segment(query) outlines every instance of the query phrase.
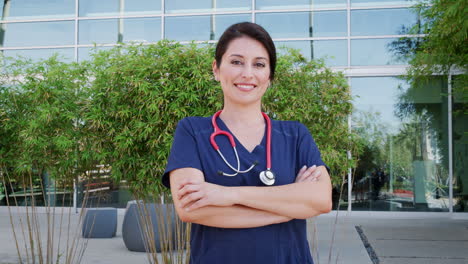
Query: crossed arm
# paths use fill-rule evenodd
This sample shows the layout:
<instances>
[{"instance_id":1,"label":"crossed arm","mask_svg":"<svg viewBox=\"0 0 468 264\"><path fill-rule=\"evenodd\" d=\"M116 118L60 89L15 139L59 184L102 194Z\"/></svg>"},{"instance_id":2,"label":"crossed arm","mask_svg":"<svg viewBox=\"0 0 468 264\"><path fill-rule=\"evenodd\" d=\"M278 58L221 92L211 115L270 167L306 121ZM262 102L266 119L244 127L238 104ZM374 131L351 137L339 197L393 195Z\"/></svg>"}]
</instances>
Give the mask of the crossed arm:
<instances>
[{"instance_id":1,"label":"crossed arm","mask_svg":"<svg viewBox=\"0 0 468 264\"><path fill-rule=\"evenodd\" d=\"M285 222L295 218L303 219L329 212L331 208L331 184L329 175L324 166L317 167L313 166L308 168L304 167L299 171L295 183L280 186L264 187L227 187L205 182L203 174L200 170L192 168L184 168L175 170L170 173L171 190L177 212L182 221L196 223L214 227L241 228L256 227Z\"/></svg>"}]
</instances>

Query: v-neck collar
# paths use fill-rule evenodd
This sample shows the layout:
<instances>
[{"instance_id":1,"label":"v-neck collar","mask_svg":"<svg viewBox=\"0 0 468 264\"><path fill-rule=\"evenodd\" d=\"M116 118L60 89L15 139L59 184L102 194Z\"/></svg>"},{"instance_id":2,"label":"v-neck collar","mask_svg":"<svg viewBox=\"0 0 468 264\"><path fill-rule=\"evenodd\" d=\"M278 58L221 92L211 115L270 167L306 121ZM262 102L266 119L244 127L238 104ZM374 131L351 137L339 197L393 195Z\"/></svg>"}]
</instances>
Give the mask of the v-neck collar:
<instances>
[{"instance_id":1,"label":"v-neck collar","mask_svg":"<svg viewBox=\"0 0 468 264\"><path fill-rule=\"evenodd\" d=\"M264 130L262 139L260 143L261 144L256 145L252 151L251 152L247 150L237 138L231 131L221 118L218 118L215 120L220 128L230 133L234 139L236 143L237 149L252 155L256 154L260 151L266 155L265 152L265 147L266 135L267 125L265 125L265 129Z\"/></svg>"}]
</instances>

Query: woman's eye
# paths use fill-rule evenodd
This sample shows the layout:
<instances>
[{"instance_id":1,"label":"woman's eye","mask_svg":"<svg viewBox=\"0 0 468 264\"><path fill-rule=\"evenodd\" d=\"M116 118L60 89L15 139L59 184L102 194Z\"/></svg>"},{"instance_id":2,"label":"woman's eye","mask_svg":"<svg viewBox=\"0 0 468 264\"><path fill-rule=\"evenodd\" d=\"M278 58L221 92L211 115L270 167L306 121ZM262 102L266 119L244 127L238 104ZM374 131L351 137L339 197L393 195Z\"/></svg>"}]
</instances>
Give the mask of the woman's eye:
<instances>
[{"instance_id":1,"label":"woman's eye","mask_svg":"<svg viewBox=\"0 0 468 264\"><path fill-rule=\"evenodd\" d=\"M242 63L242 62L238 60L235 60L231 61L231 64L236 65L241 65Z\"/></svg>"},{"instance_id":2,"label":"woman's eye","mask_svg":"<svg viewBox=\"0 0 468 264\"><path fill-rule=\"evenodd\" d=\"M266 66L265 63L256 63L255 66L261 68L265 67Z\"/></svg>"}]
</instances>

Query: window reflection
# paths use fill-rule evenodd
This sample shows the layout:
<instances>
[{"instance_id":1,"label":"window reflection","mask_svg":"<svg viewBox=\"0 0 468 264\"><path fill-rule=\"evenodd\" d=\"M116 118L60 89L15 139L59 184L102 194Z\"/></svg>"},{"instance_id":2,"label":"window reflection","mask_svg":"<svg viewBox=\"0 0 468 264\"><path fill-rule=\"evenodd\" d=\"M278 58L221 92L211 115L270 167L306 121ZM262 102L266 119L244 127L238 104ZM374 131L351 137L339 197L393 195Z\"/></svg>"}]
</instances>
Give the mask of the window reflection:
<instances>
[{"instance_id":1,"label":"window reflection","mask_svg":"<svg viewBox=\"0 0 468 264\"><path fill-rule=\"evenodd\" d=\"M241 14L239 15L216 15L214 16L215 20L215 35L213 39L218 39L227 28L228 27L233 24L241 22L250 22L251 20L251 15L249 14Z\"/></svg>"},{"instance_id":2,"label":"window reflection","mask_svg":"<svg viewBox=\"0 0 468 264\"><path fill-rule=\"evenodd\" d=\"M78 61L91 60L93 55L94 54L102 50L108 50L114 48L111 46L97 46L95 47L90 47L78 48Z\"/></svg>"},{"instance_id":3,"label":"window reflection","mask_svg":"<svg viewBox=\"0 0 468 264\"><path fill-rule=\"evenodd\" d=\"M412 5L417 3L417 0L368 0L351 0L351 7L370 6L383 6L402 5Z\"/></svg>"},{"instance_id":4,"label":"window reflection","mask_svg":"<svg viewBox=\"0 0 468 264\"><path fill-rule=\"evenodd\" d=\"M183 41L189 41L193 40L200 41L215 40L219 38L228 26L240 22L251 21L251 16L247 14L240 14L238 15L222 15L198 16L166 17L165 30L166 35L165 38L170 40Z\"/></svg>"},{"instance_id":5,"label":"window reflection","mask_svg":"<svg viewBox=\"0 0 468 264\"><path fill-rule=\"evenodd\" d=\"M161 1L163 0L133 0L129 1L125 1L124 12L124 14L129 15L144 15L157 14L161 13Z\"/></svg>"},{"instance_id":6,"label":"window reflection","mask_svg":"<svg viewBox=\"0 0 468 264\"><path fill-rule=\"evenodd\" d=\"M281 0L256 0L256 9L261 10L289 9L299 9L322 8L329 8L342 7L346 7L346 0L291 0L287 1Z\"/></svg>"},{"instance_id":7,"label":"window reflection","mask_svg":"<svg viewBox=\"0 0 468 264\"><path fill-rule=\"evenodd\" d=\"M405 50L406 48L404 45L402 46L399 45L398 39L392 38L385 38L383 39L355 39L351 40L351 65L354 66L381 65L399 65L407 63L407 58L404 56L400 56L401 52L410 52L410 50Z\"/></svg>"},{"instance_id":8,"label":"window reflection","mask_svg":"<svg viewBox=\"0 0 468 264\"><path fill-rule=\"evenodd\" d=\"M235 1L227 0L201 0L197 1L187 0L173 0L169 1L166 1L165 4L166 13L195 13L217 11L246 11L251 10L252 5L251 0L239 0Z\"/></svg>"},{"instance_id":9,"label":"window reflection","mask_svg":"<svg viewBox=\"0 0 468 264\"><path fill-rule=\"evenodd\" d=\"M256 22L261 25L270 33L273 38L290 38L315 37L346 36L347 29L346 22L347 24L346 11L323 11L319 12L305 12L283 13L260 13L256 15Z\"/></svg>"},{"instance_id":10,"label":"window reflection","mask_svg":"<svg viewBox=\"0 0 468 264\"><path fill-rule=\"evenodd\" d=\"M79 21L79 44L90 44L97 43L95 44L112 43L116 43L119 38L119 23L118 19L108 19L104 20L83 20Z\"/></svg>"},{"instance_id":11,"label":"window reflection","mask_svg":"<svg viewBox=\"0 0 468 264\"><path fill-rule=\"evenodd\" d=\"M1 25L4 35L3 43L0 43L0 46L11 47L41 46L56 45L70 45L74 44L74 21L60 21L56 22L44 22L22 23L15 23L3 24Z\"/></svg>"},{"instance_id":12,"label":"window reflection","mask_svg":"<svg viewBox=\"0 0 468 264\"><path fill-rule=\"evenodd\" d=\"M286 47L300 50L301 54L308 59L317 59L321 58L325 59L326 65L331 66L347 66L347 40L319 40L317 41L283 41L275 42L278 52L282 53L285 51L280 47Z\"/></svg>"},{"instance_id":13,"label":"window reflection","mask_svg":"<svg viewBox=\"0 0 468 264\"><path fill-rule=\"evenodd\" d=\"M119 6L120 1L118 0L101 0L97 1L93 0L80 0L79 5L79 16L107 16L118 15L120 11L119 12L121 6Z\"/></svg>"},{"instance_id":14,"label":"window reflection","mask_svg":"<svg viewBox=\"0 0 468 264\"><path fill-rule=\"evenodd\" d=\"M122 33L123 35L122 42L156 42L161 39L161 18L134 18L130 19L123 19L124 29Z\"/></svg>"},{"instance_id":15,"label":"window reflection","mask_svg":"<svg viewBox=\"0 0 468 264\"><path fill-rule=\"evenodd\" d=\"M155 42L161 39L161 26L160 17L154 18L139 18L117 19L95 20L81 20L79 23L79 44L90 44L94 43L98 44L124 42Z\"/></svg>"},{"instance_id":16,"label":"window reflection","mask_svg":"<svg viewBox=\"0 0 468 264\"><path fill-rule=\"evenodd\" d=\"M123 15L146 15L157 14L161 13L161 0L133 0L129 1L115 0L80 0L79 7L79 16L86 17L110 16Z\"/></svg>"},{"instance_id":17,"label":"window reflection","mask_svg":"<svg viewBox=\"0 0 468 264\"><path fill-rule=\"evenodd\" d=\"M468 115L466 114L468 111L468 100L466 93L466 77L464 77L465 83L462 82L463 77L459 76L453 76L452 92L453 92L452 102L453 106L452 107L453 111L452 115L453 127L452 131L453 149L453 174L454 184L453 188L454 194L454 212L468 212L468 134ZM465 90L465 94L463 94L463 90Z\"/></svg>"},{"instance_id":18,"label":"window reflection","mask_svg":"<svg viewBox=\"0 0 468 264\"><path fill-rule=\"evenodd\" d=\"M416 13L412 10L407 8L405 9L387 9L365 10L351 10L351 36L389 35L408 34L411 27L417 23L418 23Z\"/></svg>"},{"instance_id":19,"label":"window reflection","mask_svg":"<svg viewBox=\"0 0 468 264\"><path fill-rule=\"evenodd\" d=\"M209 40L213 35L210 29L212 28L211 23L212 25L211 16L189 16L187 17L166 17L165 24L165 38L171 40L181 41L200 40Z\"/></svg>"},{"instance_id":20,"label":"window reflection","mask_svg":"<svg viewBox=\"0 0 468 264\"><path fill-rule=\"evenodd\" d=\"M23 0L17 0L11 1L1 1L0 4L1 20L21 20L53 18L67 18L75 16L75 0L63 0L59 1L53 0L43 0L39 1Z\"/></svg>"},{"instance_id":21,"label":"window reflection","mask_svg":"<svg viewBox=\"0 0 468 264\"><path fill-rule=\"evenodd\" d=\"M4 56L9 57L22 57L30 59L34 61L38 61L43 59L47 59L53 55L57 55L60 60L67 62L73 61L74 57L74 48L65 48L61 49L34 49L12 50L5 50L2 52Z\"/></svg>"},{"instance_id":22,"label":"window reflection","mask_svg":"<svg viewBox=\"0 0 468 264\"><path fill-rule=\"evenodd\" d=\"M127 202L133 199L132 195L129 189L128 183L125 181L117 181L112 178L110 174L110 168L105 166L100 165L94 170L87 171L85 177L79 175L77 182L77 201L78 207L85 207L89 208L98 207L103 207L126 208Z\"/></svg>"},{"instance_id":23,"label":"window reflection","mask_svg":"<svg viewBox=\"0 0 468 264\"><path fill-rule=\"evenodd\" d=\"M352 78L351 85L353 96L356 96L353 116L352 127L360 136L364 145L364 151L361 155L353 184L352 205L354 210L413 211L448 211L448 145L447 98L441 95L446 92L447 85L443 78L434 78L427 82L419 82L412 86L405 82L396 78L386 77L373 77L371 78Z\"/></svg>"}]
</instances>

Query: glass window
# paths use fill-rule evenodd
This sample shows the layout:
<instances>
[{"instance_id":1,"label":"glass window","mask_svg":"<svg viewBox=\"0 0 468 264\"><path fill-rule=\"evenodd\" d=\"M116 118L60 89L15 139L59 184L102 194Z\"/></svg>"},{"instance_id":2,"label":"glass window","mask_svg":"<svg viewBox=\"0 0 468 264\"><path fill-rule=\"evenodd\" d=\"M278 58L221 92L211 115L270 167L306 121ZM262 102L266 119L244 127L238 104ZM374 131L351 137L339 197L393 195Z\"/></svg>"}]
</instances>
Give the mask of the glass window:
<instances>
[{"instance_id":1,"label":"glass window","mask_svg":"<svg viewBox=\"0 0 468 264\"><path fill-rule=\"evenodd\" d=\"M215 35L213 39L219 39L219 38L227 28L233 24L241 22L251 22L251 15L249 14L241 14L237 15L215 15Z\"/></svg>"},{"instance_id":2,"label":"glass window","mask_svg":"<svg viewBox=\"0 0 468 264\"><path fill-rule=\"evenodd\" d=\"M351 65L354 66L379 65L397 65L406 64L407 60L399 55L405 52L407 48L397 39L393 38L389 38L387 39L355 39L351 40Z\"/></svg>"},{"instance_id":3,"label":"glass window","mask_svg":"<svg viewBox=\"0 0 468 264\"><path fill-rule=\"evenodd\" d=\"M127 206L127 202L133 199L127 181L115 181L109 174L110 168L105 168L106 171L102 170L92 171L92 177L88 177L84 178L80 177L77 182L77 204L78 208L83 207L91 208L96 207L105 207L124 208Z\"/></svg>"},{"instance_id":4,"label":"glass window","mask_svg":"<svg viewBox=\"0 0 468 264\"><path fill-rule=\"evenodd\" d=\"M90 60L91 59L93 54L102 50L108 50L114 48L111 46L97 46L95 47L88 47L78 48L78 61Z\"/></svg>"},{"instance_id":5,"label":"glass window","mask_svg":"<svg viewBox=\"0 0 468 264\"><path fill-rule=\"evenodd\" d=\"M351 0L351 7L370 6L383 6L402 5L412 5L417 3L417 0Z\"/></svg>"},{"instance_id":6,"label":"glass window","mask_svg":"<svg viewBox=\"0 0 468 264\"><path fill-rule=\"evenodd\" d=\"M390 77L351 78L351 87L352 93L355 98L354 103L355 108L352 118L352 128L361 138L364 145L363 152L360 157L353 183L352 204L353 210L396 211L448 211L449 202L448 191L449 187L448 174L448 143L447 98L441 94L446 93L447 83L445 78L434 78L427 82L418 82L413 86L402 80Z\"/></svg>"},{"instance_id":7,"label":"glass window","mask_svg":"<svg viewBox=\"0 0 468 264\"><path fill-rule=\"evenodd\" d=\"M74 44L74 21L58 21L56 22L42 22L20 23L16 23L2 24L0 25L4 32L4 37L2 46L7 47L45 46L52 45L70 45Z\"/></svg>"},{"instance_id":8,"label":"glass window","mask_svg":"<svg viewBox=\"0 0 468 264\"><path fill-rule=\"evenodd\" d=\"M452 105L452 121L453 127L452 131L453 157L454 207L454 212L468 212L468 132L468 115L466 114L468 111L468 100L466 92L466 76L465 78L465 83L462 83L463 78L460 76L453 76L453 81L452 90L453 94Z\"/></svg>"},{"instance_id":9,"label":"glass window","mask_svg":"<svg viewBox=\"0 0 468 264\"><path fill-rule=\"evenodd\" d=\"M379 9L375 10L351 10L351 35L353 36L388 35L407 34L410 28L417 23L417 18L415 13L410 9Z\"/></svg>"},{"instance_id":10,"label":"glass window","mask_svg":"<svg viewBox=\"0 0 468 264\"><path fill-rule=\"evenodd\" d=\"M13 1L1 1L0 4L1 20L18 20L60 18L67 18L75 16L75 0L63 0L59 1L55 0L43 0L39 1L23 0L15 0Z\"/></svg>"},{"instance_id":11,"label":"glass window","mask_svg":"<svg viewBox=\"0 0 468 264\"><path fill-rule=\"evenodd\" d=\"M112 43L116 43L119 38L119 27L123 32L123 28L120 24L118 19L107 19L105 20L83 20L79 21L79 44L90 44L97 43L95 44Z\"/></svg>"},{"instance_id":12,"label":"glass window","mask_svg":"<svg viewBox=\"0 0 468 264\"><path fill-rule=\"evenodd\" d=\"M122 14L125 15L144 15L157 14L161 13L161 0L133 0L129 1L113 0L80 0L79 7L79 16L86 17L110 16L114 16Z\"/></svg>"},{"instance_id":13,"label":"glass window","mask_svg":"<svg viewBox=\"0 0 468 264\"><path fill-rule=\"evenodd\" d=\"M124 12L124 14L129 15L144 15L157 14L161 13L161 0L132 0L130 1L125 1Z\"/></svg>"},{"instance_id":14,"label":"glass window","mask_svg":"<svg viewBox=\"0 0 468 264\"><path fill-rule=\"evenodd\" d=\"M92 0L79 0L79 16L85 17L96 16L108 16L119 15L120 11L120 7L119 4L122 3L118 0L102 0L98 1Z\"/></svg>"},{"instance_id":15,"label":"glass window","mask_svg":"<svg viewBox=\"0 0 468 264\"><path fill-rule=\"evenodd\" d=\"M347 26L346 11L321 11L319 12L305 12L283 13L258 13L256 16L256 22L261 25L271 34L272 38L290 38L313 37L322 37L347 36Z\"/></svg>"},{"instance_id":16,"label":"glass window","mask_svg":"<svg viewBox=\"0 0 468 264\"><path fill-rule=\"evenodd\" d=\"M94 20L81 20L79 23L79 44L92 44L94 43L98 44L124 42L155 42L161 39L161 22L159 17L154 18L140 18L118 19Z\"/></svg>"},{"instance_id":17,"label":"glass window","mask_svg":"<svg viewBox=\"0 0 468 264\"><path fill-rule=\"evenodd\" d=\"M195 13L217 11L246 11L251 10L252 5L251 0L239 0L235 1L227 0L201 0L197 1L187 0L173 0L169 1L166 1L165 4L166 13Z\"/></svg>"},{"instance_id":18,"label":"glass window","mask_svg":"<svg viewBox=\"0 0 468 264\"><path fill-rule=\"evenodd\" d=\"M210 40L214 35L211 29L213 23L210 16L188 16L184 17L166 17L165 22L165 38L171 40L181 41L200 40L198 41L206 40Z\"/></svg>"},{"instance_id":19,"label":"glass window","mask_svg":"<svg viewBox=\"0 0 468 264\"><path fill-rule=\"evenodd\" d=\"M326 65L331 66L347 66L347 40L319 40L317 41L285 41L275 42L275 44L279 53L284 53L284 49L280 47L286 47L300 50L301 54L308 59L312 58L316 59L320 58L324 58Z\"/></svg>"},{"instance_id":20,"label":"glass window","mask_svg":"<svg viewBox=\"0 0 468 264\"><path fill-rule=\"evenodd\" d=\"M140 18L124 19L123 42L158 42L161 38L161 20L158 16L157 18Z\"/></svg>"},{"instance_id":21,"label":"glass window","mask_svg":"<svg viewBox=\"0 0 468 264\"><path fill-rule=\"evenodd\" d=\"M251 21L251 16L248 14L224 15L200 16L166 17L165 29L166 39L180 41L189 41L193 40L200 41L214 40L219 38L228 26L240 22Z\"/></svg>"},{"instance_id":22,"label":"glass window","mask_svg":"<svg viewBox=\"0 0 468 264\"><path fill-rule=\"evenodd\" d=\"M70 62L74 60L74 48L62 48L58 49L33 49L11 50L4 50L3 55L7 57L18 57L20 56L26 58L32 59L33 61L37 61L51 57L53 55L57 54L59 59L66 62Z\"/></svg>"},{"instance_id":23,"label":"glass window","mask_svg":"<svg viewBox=\"0 0 468 264\"><path fill-rule=\"evenodd\" d=\"M290 9L301 9L320 8L327 8L346 7L346 0L290 0L286 1L282 0L256 0L256 10L267 10Z\"/></svg>"}]
</instances>

